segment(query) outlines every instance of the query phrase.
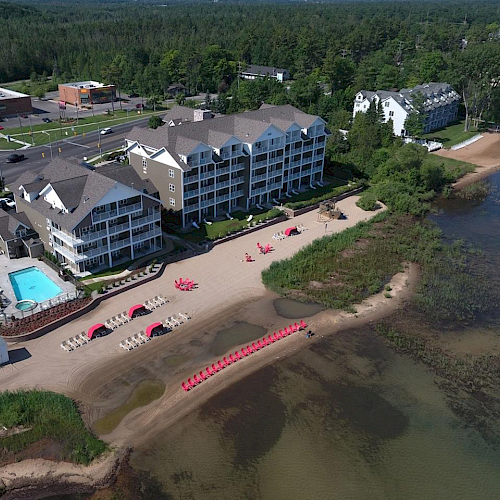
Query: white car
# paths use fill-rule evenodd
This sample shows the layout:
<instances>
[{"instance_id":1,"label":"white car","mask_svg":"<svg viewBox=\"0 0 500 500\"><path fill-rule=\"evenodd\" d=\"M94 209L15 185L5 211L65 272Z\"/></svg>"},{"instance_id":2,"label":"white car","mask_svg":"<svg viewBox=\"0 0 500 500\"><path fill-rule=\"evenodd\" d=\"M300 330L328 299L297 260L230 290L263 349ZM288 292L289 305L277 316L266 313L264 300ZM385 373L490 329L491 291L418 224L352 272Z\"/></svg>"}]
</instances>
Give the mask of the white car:
<instances>
[{"instance_id":1,"label":"white car","mask_svg":"<svg viewBox=\"0 0 500 500\"><path fill-rule=\"evenodd\" d=\"M102 129L100 133L102 134L100 135L107 135L113 133L113 131L110 127Z\"/></svg>"},{"instance_id":2,"label":"white car","mask_svg":"<svg viewBox=\"0 0 500 500\"><path fill-rule=\"evenodd\" d=\"M8 198L0 198L0 204L4 204L10 208L15 208L16 206L16 202Z\"/></svg>"}]
</instances>

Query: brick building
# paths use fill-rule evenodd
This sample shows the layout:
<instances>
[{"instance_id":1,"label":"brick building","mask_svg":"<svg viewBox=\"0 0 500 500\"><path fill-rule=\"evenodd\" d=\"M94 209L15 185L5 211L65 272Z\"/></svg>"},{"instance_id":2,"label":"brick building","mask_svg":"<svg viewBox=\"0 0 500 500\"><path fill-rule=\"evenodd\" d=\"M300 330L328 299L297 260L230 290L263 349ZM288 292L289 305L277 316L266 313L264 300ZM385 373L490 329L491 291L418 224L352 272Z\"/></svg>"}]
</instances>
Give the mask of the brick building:
<instances>
[{"instance_id":1,"label":"brick building","mask_svg":"<svg viewBox=\"0 0 500 500\"><path fill-rule=\"evenodd\" d=\"M108 103L111 102L116 101L116 89L114 85L107 85L94 81L84 81L82 82L78 82L62 84L58 84L59 94L59 100L74 105L84 105Z\"/></svg>"},{"instance_id":2,"label":"brick building","mask_svg":"<svg viewBox=\"0 0 500 500\"><path fill-rule=\"evenodd\" d=\"M28 95L2 88L0 88L0 117L14 116L18 114L31 114L33 110L32 108L31 97Z\"/></svg>"}]
</instances>

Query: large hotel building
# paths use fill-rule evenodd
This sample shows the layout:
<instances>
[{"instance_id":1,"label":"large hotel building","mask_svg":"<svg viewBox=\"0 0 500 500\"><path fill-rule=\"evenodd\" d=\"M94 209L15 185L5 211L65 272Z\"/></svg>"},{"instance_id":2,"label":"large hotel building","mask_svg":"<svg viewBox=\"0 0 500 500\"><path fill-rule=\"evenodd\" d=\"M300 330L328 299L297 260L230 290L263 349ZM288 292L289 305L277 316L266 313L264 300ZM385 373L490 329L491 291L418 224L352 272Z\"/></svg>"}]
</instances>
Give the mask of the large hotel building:
<instances>
[{"instance_id":1,"label":"large hotel building","mask_svg":"<svg viewBox=\"0 0 500 500\"><path fill-rule=\"evenodd\" d=\"M225 116L215 116L207 111L190 109L179 106L174 107L164 118L165 124L155 130L136 127L126 136L127 152L130 163L141 177L152 181L158 190L164 207L179 212L183 226L209 218L223 217L232 211L241 209L246 210L257 205L275 204L288 194L312 187L322 182L326 139L329 133L322 118L302 112L291 105L277 106L263 105L260 110Z\"/></svg>"}]
</instances>

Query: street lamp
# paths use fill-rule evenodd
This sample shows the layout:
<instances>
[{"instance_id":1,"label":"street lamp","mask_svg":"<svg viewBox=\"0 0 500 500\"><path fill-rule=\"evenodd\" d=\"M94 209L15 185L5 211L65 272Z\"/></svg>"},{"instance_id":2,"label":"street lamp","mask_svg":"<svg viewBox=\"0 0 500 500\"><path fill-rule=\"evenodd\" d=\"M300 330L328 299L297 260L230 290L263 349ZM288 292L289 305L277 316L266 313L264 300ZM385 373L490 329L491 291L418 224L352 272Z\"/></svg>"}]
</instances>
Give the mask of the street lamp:
<instances>
[{"instance_id":1,"label":"street lamp","mask_svg":"<svg viewBox=\"0 0 500 500\"><path fill-rule=\"evenodd\" d=\"M23 143L25 143L26 144L24 136L24 132L23 131L21 122L20 111L17 111L17 113L19 121L20 128L21 130L21 134L23 139Z\"/></svg>"},{"instance_id":2,"label":"street lamp","mask_svg":"<svg viewBox=\"0 0 500 500\"><path fill-rule=\"evenodd\" d=\"M48 135L49 139L50 152L51 158L51 162L53 159L52 144L51 140L50 133L46 131L40 131L43 133Z\"/></svg>"}]
</instances>

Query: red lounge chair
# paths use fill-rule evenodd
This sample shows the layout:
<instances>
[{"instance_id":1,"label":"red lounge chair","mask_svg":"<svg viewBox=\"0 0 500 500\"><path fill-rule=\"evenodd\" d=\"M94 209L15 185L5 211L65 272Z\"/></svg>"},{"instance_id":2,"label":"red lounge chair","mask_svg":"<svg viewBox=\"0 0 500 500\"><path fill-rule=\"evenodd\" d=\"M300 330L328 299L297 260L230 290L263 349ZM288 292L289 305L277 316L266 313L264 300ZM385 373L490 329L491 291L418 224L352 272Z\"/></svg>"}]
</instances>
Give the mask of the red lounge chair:
<instances>
[{"instance_id":1,"label":"red lounge chair","mask_svg":"<svg viewBox=\"0 0 500 500\"><path fill-rule=\"evenodd\" d=\"M260 349L260 347L259 347L254 343L252 343L252 347L254 351L256 351Z\"/></svg>"},{"instance_id":2,"label":"red lounge chair","mask_svg":"<svg viewBox=\"0 0 500 500\"><path fill-rule=\"evenodd\" d=\"M218 365L217 367L215 364L212 364L212 369L215 373L219 371Z\"/></svg>"},{"instance_id":3,"label":"red lounge chair","mask_svg":"<svg viewBox=\"0 0 500 500\"><path fill-rule=\"evenodd\" d=\"M263 337L262 342L263 344L267 346L267 345L271 344L270 343L266 337Z\"/></svg>"},{"instance_id":4,"label":"red lounge chair","mask_svg":"<svg viewBox=\"0 0 500 500\"><path fill-rule=\"evenodd\" d=\"M257 344L259 347L260 348L266 347L264 346L266 345L262 343L261 340L258 340Z\"/></svg>"},{"instance_id":5,"label":"red lounge chair","mask_svg":"<svg viewBox=\"0 0 500 500\"><path fill-rule=\"evenodd\" d=\"M191 387L195 387L197 385L190 379L192 378L188 378L188 383Z\"/></svg>"},{"instance_id":6,"label":"red lounge chair","mask_svg":"<svg viewBox=\"0 0 500 500\"><path fill-rule=\"evenodd\" d=\"M248 354L251 354L253 352L253 348L249 345L247 345L247 350Z\"/></svg>"},{"instance_id":7,"label":"red lounge chair","mask_svg":"<svg viewBox=\"0 0 500 500\"><path fill-rule=\"evenodd\" d=\"M242 357L238 351L235 351L235 355L238 360L241 359L242 359Z\"/></svg>"},{"instance_id":8,"label":"red lounge chair","mask_svg":"<svg viewBox=\"0 0 500 500\"><path fill-rule=\"evenodd\" d=\"M274 338L270 335L268 335L268 340L270 343L274 343Z\"/></svg>"},{"instance_id":9,"label":"red lounge chair","mask_svg":"<svg viewBox=\"0 0 500 500\"><path fill-rule=\"evenodd\" d=\"M200 371L199 374L202 380L206 380L206 378L207 378L203 372L204 371Z\"/></svg>"},{"instance_id":10,"label":"red lounge chair","mask_svg":"<svg viewBox=\"0 0 500 500\"><path fill-rule=\"evenodd\" d=\"M230 353L229 358L231 363L233 363L237 361L233 355L231 354Z\"/></svg>"},{"instance_id":11,"label":"red lounge chair","mask_svg":"<svg viewBox=\"0 0 500 500\"><path fill-rule=\"evenodd\" d=\"M232 363L225 357L223 357L223 361L226 366L228 366Z\"/></svg>"},{"instance_id":12,"label":"red lounge chair","mask_svg":"<svg viewBox=\"0 0 500 500\"><path fill-rule=\"evenodd\" d=\"M245 348L243 348L245 347L241 348L241 353L244 355L242 356L247 356L248 353L247 352Z\"/></svg>"},{"instance_id":13,"label":"red lounge chair","mask_svg":"<svg viewBox=\"0 0 500 500\"><path fill-rule=\"evenodd\" d=\"M304 321L305 320L301 320L300 323L300 327L304 329L308 326L307 325Z\"/></svg>"},{"instance_id":14,"label":"red lounge chair","mask_svg":"<svg viewBox=\"0 0 500 500\"><path fill-rule=\"evenodd\" d=\"M289 330L291 333L295 332L295 327L294 329L293 325L289 325Z\"/></svg>"},{"instance_id":15,"label":"red lounge chair","mask_svg":"<svg viewBox=\"0 0 500 500\"><path fill-rule=\"evenodd\" d=\"M195 374L193 378L194 378L194 382L197 384L201 383L201 380L197 378L199 377Z\"/></svg>"},{"instance_id":16,"label":"red lounge chair","mask_svg":"<svg viewBox=\"0 0 500 500\"><path fill-rule=\"evenodd\" d=\"M222 361L219 360L218 362L219 370L223 369L224 367L224 363L223 365Z\"/></svg>"},{"instance_id":17,"label":"red lounge chair","mask_svg":"<svg viewBox=\"0 0 500 500\"><path fill-rule=\"evenodd\" d=\"M280 338L276 332L274 332L273 337L274 335L274 340L277 341L280 339Z\"/></svg>"},{"instance_id":18,"label":"red lounge chair","mask_svg":"<svg viewBox=\"0 0 500 500\"><path fill-rule=\"evenodd\" d=\"M210 368L211 367L207 367L206 370L206 372L208 376L212 376L213 374L213 373Z\"/></svg>"},{"instance_id":19,"label":"red lounge chair","mask_svg":"<svg viewBox=\"0 0 500 500\"><path fill-rule=\"evenodd\" d=\"M283 330L279 330L279 337L282 338L285 336Z\"/></svg>"},{"instance_id":20,"label":"red lounge chair","mask_svg":"<svg viewBox=\"0 0 500 500\"><path fill-rule=\"evenodd\" d=\"M300 329L300 325L296 322L294 323L295 331L299 331Z\"/></svg>"},{"instance_id":21,"label":"red lounge chair","mask_svg":"<svg viewBox=\"0 0 500 500\"><path fill-rule=\"evenodd\" d=\"M289 335L291 333L288 329L288 327L285 327L284 329L284 333L287 335Z\"/></svg>"},{"instance_id":22,"label":"red lounge chair","mask_svg":"<svg viewBox=\"0 0 500 500\"><path fill-rule=\"evenodd\" d=\"M182 285L184 284L183 279L184 278L179 278L179 284Z\"/></svg>"},{"instance_id":23,"label":"red lounge chair","mask_svg":"<svg viewBox=\"0 0 500 500\"><path fill-rule=\"evenodd\" d=\"M182 382L181 387L182 385L183 390L187 392L188 390L189 392L189 387L187 386L185 382Z\"/></svg>"}]
</instances>

